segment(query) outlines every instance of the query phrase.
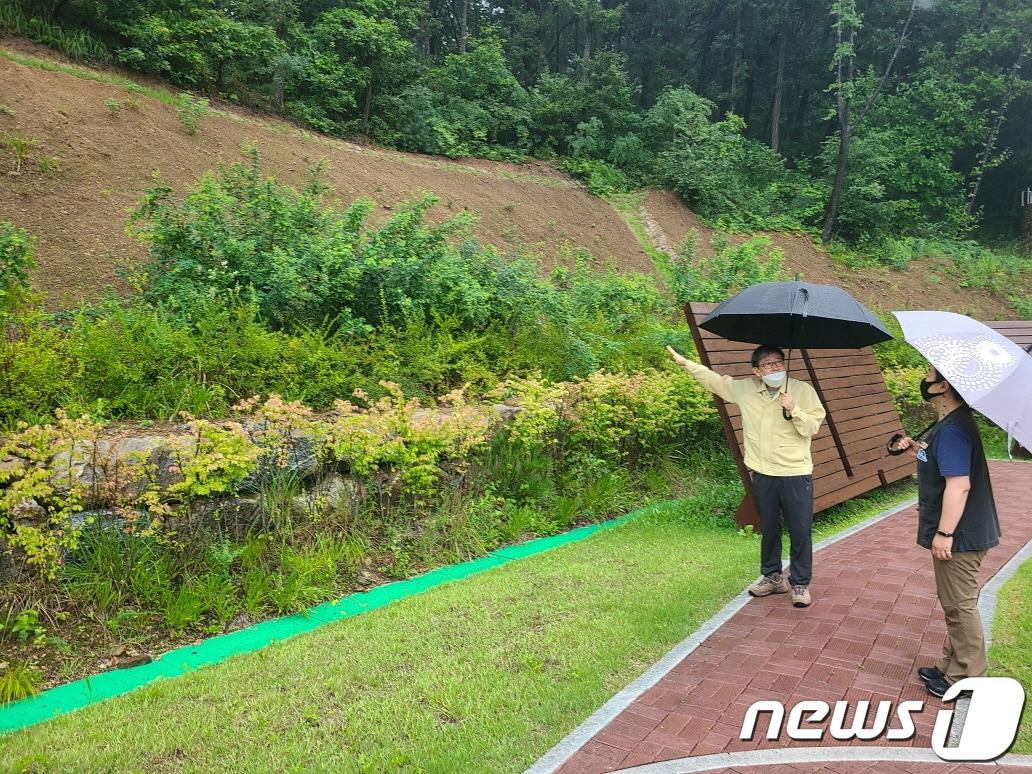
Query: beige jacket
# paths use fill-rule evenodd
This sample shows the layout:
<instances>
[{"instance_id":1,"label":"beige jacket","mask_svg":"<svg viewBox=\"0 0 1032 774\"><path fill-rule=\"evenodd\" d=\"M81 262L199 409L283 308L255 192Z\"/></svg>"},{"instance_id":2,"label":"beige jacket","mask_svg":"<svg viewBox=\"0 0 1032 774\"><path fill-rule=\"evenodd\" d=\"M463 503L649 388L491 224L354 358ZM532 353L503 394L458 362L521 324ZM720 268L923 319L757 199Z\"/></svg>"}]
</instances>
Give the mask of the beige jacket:
<instances>
[{"instance_id":1,"label":"beige jacket","mask_svg":"<svg viewBox=\"0 0 1032 774\"><path fill-rule=\"evenodd\" d=\"M780 392L770 396L764 383L755 376L738 379L719 374L700 364L691 361L684 367L708 390L724 400L737 405L741 411L744 442L744 463L750 470L770 476L812 475L813 465L810 449L811 439L818 431L827 414L815 391L809 384L789 378L786 391L795 399L795 406L791 413L791 421L785 421L780 403Z\"/></svg>"}]
</instances>

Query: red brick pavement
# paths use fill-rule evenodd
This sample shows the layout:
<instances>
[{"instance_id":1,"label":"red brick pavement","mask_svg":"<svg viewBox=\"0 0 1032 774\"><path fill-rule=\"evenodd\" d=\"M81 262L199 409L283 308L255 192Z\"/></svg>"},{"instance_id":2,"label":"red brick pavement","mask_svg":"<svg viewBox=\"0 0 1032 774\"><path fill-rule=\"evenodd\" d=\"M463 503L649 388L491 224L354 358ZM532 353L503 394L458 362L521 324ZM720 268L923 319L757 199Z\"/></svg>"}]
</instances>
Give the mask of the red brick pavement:
<instances>
[{"instance_id":1,"label":"red brick pavement","mask_svg":"<svg viewBox=\"0 0 1032 774\"><path fill-rule=\"evenodd\" d=\"M992 764L964 764L881 761L873 762L834 762L815 764L771 765L743 766L718 770L722 774L799 774L803 772L807 774L975 774L1028 774L1027 767L1011 766L1003 766ZM717 769L706 774L717 774Z\"/></svg>"},{"instance_id":2,"label":"red brick pavement","mask_svg":"<svg viewBox=\"0 0 1032 774\"><path fill-rule=\"evenodd\" d=\"M652 762L720 753L788 746L787 740L766 741L766 714L752 742L738 739L745 712L754 701L777 699L788 708L805 699L862 701L899 701L925 700L924 711L913 715L918 734L908 741L838 742L826 734L821 742L791 742L793 747L843 745L912 746L930 750L930 734L941 703L928 695L914 673L917 667L937 661L946 634L943 615L936 599L929 553L916 545L916 505L817 552L814 562L813 605L806 609L792 608L785 594L752 600L588 742L558 770L564 774L598 774ZM1032 538L1032 507L1026 493L1032 483L1032 467L1023 463L991 462L991 475L1003 532L1001 544L987 555L979 580L984 583ZM833 763L823 771L904 771L899 763ZM933 764L909 764L916 771L940 770ZM979 770L942 763L944 772ZM799 764L784 771L815 770L815 764ZM759 772L759 767L746 767L742 771Z\"/></svg>"}]
</instances>

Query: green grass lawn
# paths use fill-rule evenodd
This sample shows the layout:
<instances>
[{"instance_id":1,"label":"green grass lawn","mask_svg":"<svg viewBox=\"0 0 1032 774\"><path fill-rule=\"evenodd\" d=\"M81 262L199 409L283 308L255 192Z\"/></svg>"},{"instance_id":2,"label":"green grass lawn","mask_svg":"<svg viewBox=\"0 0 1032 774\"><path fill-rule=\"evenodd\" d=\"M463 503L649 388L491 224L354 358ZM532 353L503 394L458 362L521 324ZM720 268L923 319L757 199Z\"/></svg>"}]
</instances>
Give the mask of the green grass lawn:
<instances>
[{"instance_id":1,"label":"green grass lawn","mask_svg":"<svg viewBox=\"0 0 1032 774\"><path fill-rule=\"evenodd\" d=\"M378 611L325 627L308 635L113 699L0 739L0 770L69 771L331 770L336 771L520 771L736 595L756 574L758 537L739 534L705 505L728 484L700 481L694 497L654 507L634 521L579 542L408 599ZM816 526L818 537L833 532L913 493L907 483L829 512Z\"/></svg>"},{"instance_id":2,"label":"green grass lawn","mask_svg":"<svg viewBox=\"0 0 1032 774\"><path fill-rule=\"evenodd\" d=\"M1032 697L1032 560L1023 563L1016 574L1001 588L993 628L993 642L989 650L990 674L996 676L1010 676L1022 683L1028 696ZM1017 740L1011 752L1018 753L1032 753L1032 702L1027 701Z\"/></svg>"}]
</instances>

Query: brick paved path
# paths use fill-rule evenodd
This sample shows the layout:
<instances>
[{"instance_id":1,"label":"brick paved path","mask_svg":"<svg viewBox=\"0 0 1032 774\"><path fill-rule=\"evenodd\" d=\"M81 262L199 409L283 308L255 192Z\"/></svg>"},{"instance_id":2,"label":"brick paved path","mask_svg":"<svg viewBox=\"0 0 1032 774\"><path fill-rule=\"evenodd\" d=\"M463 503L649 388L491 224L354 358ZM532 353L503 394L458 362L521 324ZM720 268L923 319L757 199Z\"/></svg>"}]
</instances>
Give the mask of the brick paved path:
<instances>
[{"instance_id":1,"label":"brick paved path","mask_svg":"<svg viewBox=\"0 0 1032 774\"><path fill-rule=\"evenodd\" d=\"M826 734L822 742L791 742L791 747L844 745L911 746L930 751L930 733L941 703L928 695L914 673L918 666L936 662L944 640L945 624L935 594L929 553L915 545L916 506L906 509L816 553L812 589L816 600L809 609L794 609L783 594L752 600L589 741L558 770L564 774L596 774L655 762L720 753L789 746L787 740L766 741L767 717L760 721L755 741L738 739L746 709L755 701L777 699L790 707L805 699L862 701L925 700L925 711L912 715L918 730L915 738L901 742L838 742ZM988 554L979 579L983 584L1032 538L1032 466L1025 463L991 462L991 474L1004 536L999 546ZM793 767L745 766L741 772L805 771L848 772L957 772L989 769L951 764L881 762L863 763L797 764Z\"/></svg>"}]
</instances>

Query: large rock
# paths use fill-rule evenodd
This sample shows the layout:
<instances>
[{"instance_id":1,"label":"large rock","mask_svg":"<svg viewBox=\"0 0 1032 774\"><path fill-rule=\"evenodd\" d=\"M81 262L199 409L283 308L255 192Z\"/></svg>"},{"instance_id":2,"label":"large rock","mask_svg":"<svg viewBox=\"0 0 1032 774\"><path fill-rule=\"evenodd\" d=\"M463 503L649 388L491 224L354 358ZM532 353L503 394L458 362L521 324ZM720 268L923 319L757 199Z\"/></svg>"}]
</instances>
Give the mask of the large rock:
<instances>
[{"instance_id":1,"label":"large rock","mask_svg":"<svg viewBox=\"0 0 1032 774\"><path fill-rule=\"evenodd\" d=\"M319 457L320 441L312 434L295 430L287 437L277 438L274 444L264 449L255 469L240 485L240 490L246 492L257 492L278 476L286 475L293 476L301 482L308 482L322 471L322 464ZM268 429L264 422L254 422L243 426L244 431L259 445Z\"/></svg>"}]
</instances>

